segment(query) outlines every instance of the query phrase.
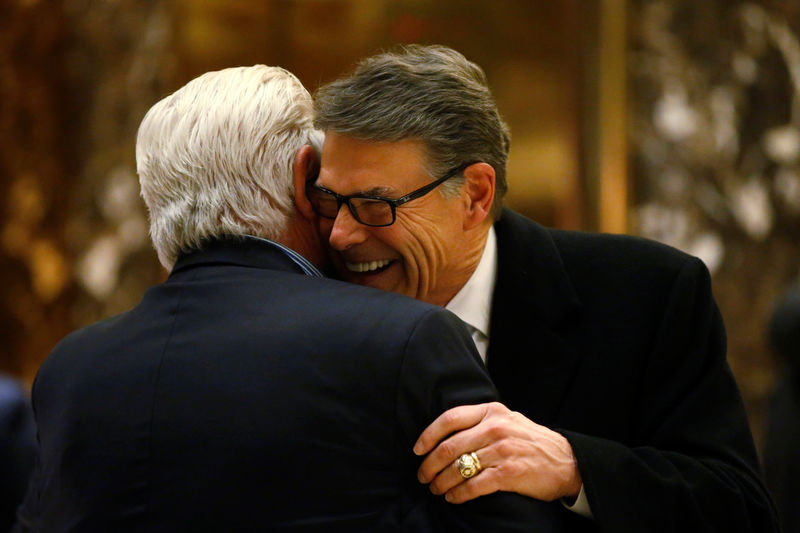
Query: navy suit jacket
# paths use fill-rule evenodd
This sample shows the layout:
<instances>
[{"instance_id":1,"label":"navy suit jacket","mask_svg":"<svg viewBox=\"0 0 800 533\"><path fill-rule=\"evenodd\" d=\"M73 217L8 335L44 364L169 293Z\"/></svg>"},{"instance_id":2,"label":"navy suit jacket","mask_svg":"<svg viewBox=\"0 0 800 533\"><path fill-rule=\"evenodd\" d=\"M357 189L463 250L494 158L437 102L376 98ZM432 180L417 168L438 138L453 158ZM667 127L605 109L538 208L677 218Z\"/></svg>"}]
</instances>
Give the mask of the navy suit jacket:
<instances>
[{"instance_id":1,"label":"navy suit jacket","mask_svg":"<svg viewBox=\"0 0 800 533\"><path fill-rule=\"evenodd\" d=\"M33 417L28 398L17 379L0 374L0 532L5 533L14 525L17 508L25 494L35 457L35 430Z\"/></svg>"},{"instance_id":2,"label":"navy suit jacket","mask_svg":"<svg viewBox=\"0 0 800 533\"><path fill-rule=\"evenodd\" d=\"M757 459L741 397L725 357L725 337L722 320L711 293L709 274L701 261L667 246L639 238L547 229L506 209L495 226L498 250L497 282L492 305L488 369L504 403L538 423L561 431L572 444L594 518L593 522L564 510L570 531L775 532L775 511L759 477Z\"/></svg>"},{"instance_id":3,"label":"navy suit jacket","mask_svg":"<svg viewBox=\"0 0 800 533\"><path fill-rule=\"evenodd\" d=\"M460 404L490 401L497 396L462 323L447 311L402 296L301 274L297 266L282 252L262 241L217 241L181 258L166 282L149 290L133 310L70 334L53 351L39 371L32 391L39 432L39 458L32 487L19 513L21 531L65 532L290 531L526 531L554 531L545 505L513 494L498 494L456 507L433 495L415 479L419 461L411 449L420 432L445 409Z\"/></svg>"}]
</instances>

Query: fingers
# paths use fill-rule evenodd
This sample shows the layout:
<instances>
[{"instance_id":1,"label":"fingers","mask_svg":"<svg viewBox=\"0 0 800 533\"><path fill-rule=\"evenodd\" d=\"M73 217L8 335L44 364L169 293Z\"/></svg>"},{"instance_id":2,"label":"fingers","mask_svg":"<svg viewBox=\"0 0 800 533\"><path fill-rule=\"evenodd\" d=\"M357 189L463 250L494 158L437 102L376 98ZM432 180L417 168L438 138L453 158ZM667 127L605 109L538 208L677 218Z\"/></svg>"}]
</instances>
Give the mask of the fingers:
<instances>
[{"instance_id":1,"label":"fingers","mask_svg":"<svg viewBox=\"0 0 800 533\"><path fill-rule=\"evenodd\" d=\"M447 501L454 504L462 503L484 495L490 494L502 489L501 483L502 471L496 467L496 461L500 460L495 451L490 447L475 451L481 463L481 470L474 476L468 479L463 479L458 470L456 462L439 474L429 486L432 493L439 495L444 494Z\"/></svg>"},{"instance_id":2,"label":"fingers","mask_svg":"<svg viewBox=\"0 0 800 533\"><path fill-rule=\"evenodd\" d=\"M437 446L425 457L418 470L418 478L420 482L426 483L434 479L439 473L449 469L462 454L478 450L482 448L488 444L488 438L479 426L473 426L451 436Z\"/></svg>"},{"instance_id":3,"label":"fingers","mask_svg":"<svg viewBox=\"0 0 800 533\"><path fill-rule=\"evenodd\" d=\"M443 413L423 431L414 446L413 450L416 455L423 455L429 452L443 439L454 432L464 430L473 427L481 421L488 411L490 404L458 406Z\"/></svg>"},{"instance_id":4,"label":"fingers","mask_svg":"<svg viewBox=\"0 0 800 533\"><path fill-rule=\"evenodd\" d=\"M457 484L451 489L447 491L444 497L449 502L455 504L463 503L476 498L482 496L496 492L500 489L500 480L496 470L492 469L484 471L464 482Z\"/></svg>"},{"instance_id":5,"label":"fingers","mask_svg":"<svg viewBox=\"0 0 800 533\"><path fill-rule=\"evenodd\" d=\"M418 473L419 482L430 483L430 490L435 494L445 494L448 501L458 503L500 490L519 493L539 500L550 501L560 498L577 496L582 483L575 456L569 441L562 434L540 425L496 403L452 409L431 424L420 438L422 448L428 446L426 439L434 439L444 435L445 439L434 446L421 463ZM476 452L483 469L471 479L462 479L455 462L463 453Z\"/></svg>"},{"instance_id":6,"label":"fingers","mask_svg":"<svg viewBox=\"0 0 800 533\"><path fill-rule=\"evenodd\" d=\"M438 495L444 494L457 485L471 481L492 469L495 463L495 459L489 448L480 448L474 452L478 457L481 467L477 474L467 480L462 477L457 466L459 458L457 458L447 467L438 473L429 484L431 492Z\"/></svg>"}]
</instances>

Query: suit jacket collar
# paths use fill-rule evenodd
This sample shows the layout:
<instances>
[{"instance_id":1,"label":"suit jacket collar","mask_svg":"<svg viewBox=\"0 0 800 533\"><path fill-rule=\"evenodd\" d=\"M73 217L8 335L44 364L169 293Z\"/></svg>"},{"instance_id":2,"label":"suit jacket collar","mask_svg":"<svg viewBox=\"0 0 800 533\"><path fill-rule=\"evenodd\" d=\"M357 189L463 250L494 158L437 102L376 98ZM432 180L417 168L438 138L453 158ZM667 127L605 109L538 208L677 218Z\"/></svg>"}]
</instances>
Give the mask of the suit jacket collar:
<instances>
[{"instance_id":1,"label":"suit jacket collar","mask_svg":"<svg viewBox=\"0 0 800 533\"><path fill-rule=\"evenodd\" d=\"M552 327L556 327L565 317L580 307L580 302L574 290L564 266L559 252L548 229L506 208L501 217L495 224L498 244L498 271L495 295L514 296L527 305L530 315Z\"/></svg>"},{"instance_id":2,"label":"suit jacket collar","mask_svg":"<svg viewBox=\"0 0 800 533\"><path fill-rule=\"evenodd\" d=\"M304 274L303 270L289 255L269 241L243 235L241 236L227 236L204 241L197 249L181 254L172 270L170 277L194 267L206 265L229 265L292 272Z\"/></svg>"},{"instance_id":3,"label":"suit jacket collar","mask_svg":"<svg viewBox=\"0 0 800 533\"><path fill-rule=\"evenodd\" d=\"M581 350L575 344L569 332L578 320L571 319L580 313L580 302L570 281L559 252L549 230L512 211L505 209L500 220L494 224L497 235L498 262L497 279L492 304L489 350L487 356L488 369L500 393L501 400L512 409L523 411L528 417L541 424L553 424L580 359Z\"/></svg>"}]
</instances>

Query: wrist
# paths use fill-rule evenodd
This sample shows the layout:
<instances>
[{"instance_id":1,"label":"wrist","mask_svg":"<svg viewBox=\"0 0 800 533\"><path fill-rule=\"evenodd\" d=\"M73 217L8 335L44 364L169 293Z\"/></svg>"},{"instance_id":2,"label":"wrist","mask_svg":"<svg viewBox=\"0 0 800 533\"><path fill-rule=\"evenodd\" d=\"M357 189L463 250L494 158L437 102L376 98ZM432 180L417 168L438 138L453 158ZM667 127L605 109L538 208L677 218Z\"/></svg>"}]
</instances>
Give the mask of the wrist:
<instances>
[{"instance_id":1,"label":"wrist","mask_svg":"<svg viewBox=\"0 0 800 533\"><path fill-rule=\"evenodd\" d=\"M565 458L564 465L565 468L561 493L561 499L570 505L574 504L582 490L583 483L577 463L577 459L569 442L562 434L563 442L563 450Z\"/></svg>"},{"instance_id":2,"label":"wrist","mask_svg":"<svg viewBox=\"0 0 800 533\"><path fill-rule=\"evenodd\" d=\"M572 471L567 480L564 486L561 499L570 505L574 504L580 493L583 485L581 477L576 464L572 469Z\"/></svg>"}]
</instances>

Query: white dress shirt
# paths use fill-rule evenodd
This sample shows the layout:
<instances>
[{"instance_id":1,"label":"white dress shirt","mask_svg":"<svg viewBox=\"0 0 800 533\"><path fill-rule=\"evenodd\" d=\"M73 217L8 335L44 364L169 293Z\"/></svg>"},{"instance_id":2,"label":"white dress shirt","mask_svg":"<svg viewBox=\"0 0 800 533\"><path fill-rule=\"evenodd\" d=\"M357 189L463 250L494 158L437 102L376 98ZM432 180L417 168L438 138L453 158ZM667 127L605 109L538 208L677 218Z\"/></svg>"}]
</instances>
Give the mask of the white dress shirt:
<instances>
[{"instance_id":1,"label":"white dress shirt","mask_svg":"<svg viewBox=\"0 0 800 533\"><path fill-rule=\"evenodd\" d=\"M445 307L459 317L468 327L482 360L486 363L486 356L489 340L489 331L491 308L491 299L495 288L497 264L496 235L493 226L489 231L485 246L478 266L466 283Z\"/></svg>"},{"instance_id":2,"label":"white dress shirt","mask_svg":"<svg viewBox=\"0 0 800 533\"><path fill-rule=\"evenodd\" d=\"M492 298L496 282L497 268L497 250L495 229L491 227L488 234L486 243L479 264L467 282L445 307L461 319L468 327L482 360L486 363L487 352L489 343L489 332ZM579 495L573 505L569 505L561 500L565 507L581 515L589 518L593 517L582 483Z\"/></svg>"}]
</instances>

